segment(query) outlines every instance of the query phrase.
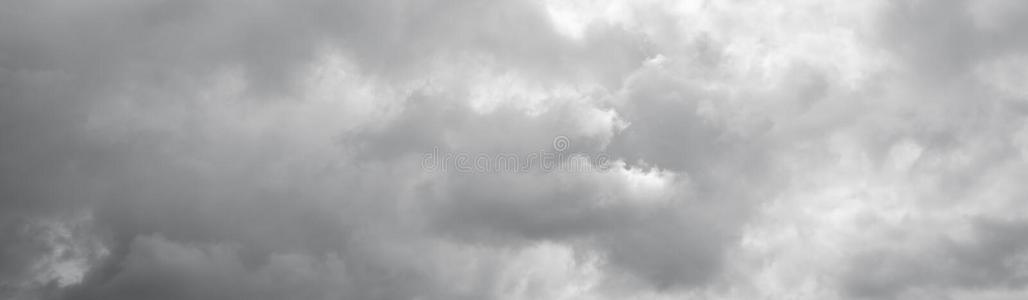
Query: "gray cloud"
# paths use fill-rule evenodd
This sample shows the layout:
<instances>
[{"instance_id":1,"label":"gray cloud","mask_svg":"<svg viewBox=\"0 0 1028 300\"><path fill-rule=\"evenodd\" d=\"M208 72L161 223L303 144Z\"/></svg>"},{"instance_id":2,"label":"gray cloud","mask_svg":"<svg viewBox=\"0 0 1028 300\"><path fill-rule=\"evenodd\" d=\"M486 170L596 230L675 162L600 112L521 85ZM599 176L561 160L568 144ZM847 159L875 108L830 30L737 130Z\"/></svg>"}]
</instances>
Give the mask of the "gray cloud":
<instances>
[{"instance_id":1,"label":"gray cloud","mask_svg":"<svg viewBox=\"0 0 1028 300\"><path fill-rule=\"evenodd\" d=\"M900 247L890 247L872 250L855 257L854 269L849 271L847 281L848 287L855 295L873 298L891 297L904 293L944 290L948 289L1021 288L1027 283L1023 273L1025 246L1021 238L1025 235L1023 222L1001 222L993 220L980 220L972 223L973 240L955 240L943 237L915 243L915 249L904 249ZM891 243L902 245L909 242L898 240Z\"/></svg>"},{"instance_id":2,"label":"gray cloud","mask_svg":"<svg viewBox=\"0 0 1028 300\"><path fill-rule=\"evenodd\" d=\"M1024 291L1024 187L1028 139L1023 90L1028 62L1020 33L1028 6L997 1L724 3L533 1L223 2L201 1L94 1L87 3L4 1L0 12L0 296L16 299L383 299L938 298L1016 297ZM570 152L609 157L609 168L569 171L529 164L515 172L470 172L424 168L424 155L465 153L491 156L552 153L556 137L568 137Z\"/></svg>"}]
</instances>

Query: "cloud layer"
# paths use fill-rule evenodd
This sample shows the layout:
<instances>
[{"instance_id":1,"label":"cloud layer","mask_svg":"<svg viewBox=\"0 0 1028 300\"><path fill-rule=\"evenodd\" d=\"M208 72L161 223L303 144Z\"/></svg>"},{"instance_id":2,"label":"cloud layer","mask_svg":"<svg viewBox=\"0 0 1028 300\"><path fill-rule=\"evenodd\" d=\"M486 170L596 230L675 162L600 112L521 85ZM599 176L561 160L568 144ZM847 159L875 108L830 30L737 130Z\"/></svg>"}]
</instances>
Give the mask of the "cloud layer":
<instances>
[{"instance_id":1,"label":"cloud layer","mask_svg":"<svg viewBox=\"0 0 1028 300\"><path fill-rule=\"evenodd\" d=\"M1028 174L1028 41L1021 32L1028 21L1028 4L1006 1L493 1L117 1L13 1L0 4L0 297L14 299L912 299L1017 299L1028 296L1028 189L1022 181ZM517 168L487 171L452 168L460 155L512 158ZM547 154L559 165L575 164L578 168L552 168L541 162ZM428 158L450 164L425 166Z\"/></svg>"}]
</instances>

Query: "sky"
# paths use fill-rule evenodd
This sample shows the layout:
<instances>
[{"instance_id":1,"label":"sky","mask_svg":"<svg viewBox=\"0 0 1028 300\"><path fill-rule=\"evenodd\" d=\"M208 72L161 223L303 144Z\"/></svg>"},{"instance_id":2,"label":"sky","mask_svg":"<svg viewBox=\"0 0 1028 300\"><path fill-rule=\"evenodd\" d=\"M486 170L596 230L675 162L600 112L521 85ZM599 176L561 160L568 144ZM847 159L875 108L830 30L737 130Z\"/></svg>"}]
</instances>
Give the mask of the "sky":
<instances>
[{"instance_id":1,"label":"sky","mask_svg":"<svg viewBox=\"0 0 1028 300\"><path fill-rule=\"evenodd\" d=\"M0 299L946 299L1028 299L1028 142L1028 2L998 0L732 1L482 0L285 1L199 0L0 0Z\"/></svg>"}]
</instances>

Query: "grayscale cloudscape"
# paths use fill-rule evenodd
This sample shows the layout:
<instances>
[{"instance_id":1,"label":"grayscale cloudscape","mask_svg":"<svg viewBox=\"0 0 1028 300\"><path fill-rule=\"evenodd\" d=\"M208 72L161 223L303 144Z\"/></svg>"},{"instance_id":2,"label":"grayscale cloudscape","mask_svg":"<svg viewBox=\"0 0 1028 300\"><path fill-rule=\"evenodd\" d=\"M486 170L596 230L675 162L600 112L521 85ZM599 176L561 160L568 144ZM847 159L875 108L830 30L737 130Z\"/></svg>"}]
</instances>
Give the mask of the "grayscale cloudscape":
<instances>
[{"instance_id":1,"label":"grayscale cloudscape","mask_svg":"<svg viewBox=\"0 0 1028 300\"><path fill-rule=\"evenodd\" d=\"M462 0L400 1L0 0L0 299L1028 299L1028 27L1028 2L997 0L886 1Z\"/></svg>"}]
</instances>

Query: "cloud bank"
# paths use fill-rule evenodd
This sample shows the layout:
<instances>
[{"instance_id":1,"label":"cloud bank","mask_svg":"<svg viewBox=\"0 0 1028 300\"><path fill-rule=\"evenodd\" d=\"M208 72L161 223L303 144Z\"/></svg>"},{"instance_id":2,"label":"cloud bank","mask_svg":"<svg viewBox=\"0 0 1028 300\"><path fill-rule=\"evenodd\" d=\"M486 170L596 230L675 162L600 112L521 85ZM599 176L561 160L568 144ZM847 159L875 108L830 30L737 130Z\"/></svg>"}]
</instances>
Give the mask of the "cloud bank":
<instances>
[{"instance_id":1,"label":"cloud bank","mask_svg":"<svg viewBox=\"0 0 1028 300\"><path fill-rule=\"evenodd\" d=\"M5 299L998 299L1028 297L1028 167L1028 41L1021 31L1028 23L1028 4L1008 1L504 1L437 0L431 1L14 1L0 3L0 294ZM426 155L470 155L517 158L509 170L425 167ZM579 169L549 168L540 157L547 155Z\"/></svg>"}]
</instances>

